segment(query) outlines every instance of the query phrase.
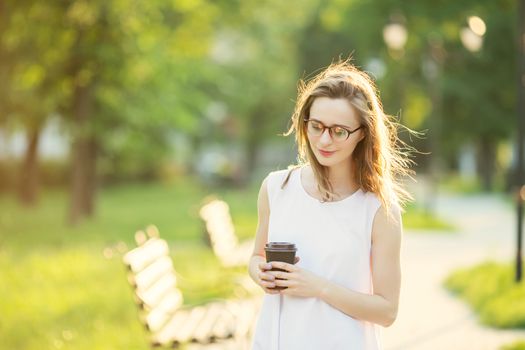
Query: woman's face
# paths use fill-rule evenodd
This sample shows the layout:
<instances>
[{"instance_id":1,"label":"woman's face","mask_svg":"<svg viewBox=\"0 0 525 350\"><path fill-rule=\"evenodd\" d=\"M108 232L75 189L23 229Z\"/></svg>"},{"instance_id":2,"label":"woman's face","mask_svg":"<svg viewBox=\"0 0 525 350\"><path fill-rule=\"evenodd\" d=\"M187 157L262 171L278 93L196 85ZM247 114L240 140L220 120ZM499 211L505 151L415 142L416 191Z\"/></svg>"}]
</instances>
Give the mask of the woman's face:
<instances>
[{"instance_id":1,"label":"woman's face","mask_svg":"<svg viewBox=\"0 0 525 350\"><path fill-rule=\"evenodd\" d=\"M335 130L332 131L334 138L332 138L327 127L321 134L317 136L307 131L307 135L311 148L319 163L328 167L336 165L347 161L351 157L356 146L364 136L364 131L360 129L350 134L346 140L336 140ZM356 110L346 99L340 98L335 99L327 97L318 97L313 102L311 106L309 120L315 119L328 127L336 125L341 126L350 131L354 131L361 126L360 119ZM328 154L321 152L322 150L333 152Z\"/></svg>"}]
</instances>

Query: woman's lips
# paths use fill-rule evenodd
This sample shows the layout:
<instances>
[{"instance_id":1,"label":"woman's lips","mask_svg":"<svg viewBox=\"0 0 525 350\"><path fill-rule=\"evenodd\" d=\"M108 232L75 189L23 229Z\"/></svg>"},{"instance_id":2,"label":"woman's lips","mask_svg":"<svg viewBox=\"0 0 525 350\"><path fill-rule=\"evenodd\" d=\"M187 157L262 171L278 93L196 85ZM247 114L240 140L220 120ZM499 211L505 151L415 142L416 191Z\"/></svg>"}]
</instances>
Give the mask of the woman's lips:
<instances>
[{"instance_id":1,"label":"woman's lips","mask_svg":"<svg viewBox=\"0 0 525 350\"><path fill-rule=\"evenodd\" d=\"M335 152L336 151L328 152L321 150L319 150L319 151L324 157L328 157L334 154Z\"/></svg>"}]
</instances>

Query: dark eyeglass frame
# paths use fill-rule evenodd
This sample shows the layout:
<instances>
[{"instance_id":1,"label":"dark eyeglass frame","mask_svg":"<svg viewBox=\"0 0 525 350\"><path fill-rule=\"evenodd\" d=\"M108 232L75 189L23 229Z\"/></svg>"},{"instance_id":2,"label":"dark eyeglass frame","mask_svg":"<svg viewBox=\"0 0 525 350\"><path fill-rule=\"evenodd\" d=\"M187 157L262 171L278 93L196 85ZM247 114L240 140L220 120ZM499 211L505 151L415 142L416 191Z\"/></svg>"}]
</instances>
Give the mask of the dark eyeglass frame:
<instances>
[{"instance_id":1,"label":"dark eyeglass frame","mask_svg":"<svg viewBox=\"0 0 525 350\"><path fill-rule=\"evenodd\" d=\"M347 141L350 136L350 135L363 128L363 125L361 125L355 129L351 130L344 126L335 124L331 126L327 126L319 120L311 118L304 118L306 129L308 133L308 122L313 121L317 122L317 123L321 124L322 128L323 128L319 136L323 135L325 128L329 130L330 137L335 141L335 140L332 133L333 132L333 128L338 127L343 129L347 131L349 133L348 134L345 140L341 141L342 142Z\"/></svg>"}]
</instances>

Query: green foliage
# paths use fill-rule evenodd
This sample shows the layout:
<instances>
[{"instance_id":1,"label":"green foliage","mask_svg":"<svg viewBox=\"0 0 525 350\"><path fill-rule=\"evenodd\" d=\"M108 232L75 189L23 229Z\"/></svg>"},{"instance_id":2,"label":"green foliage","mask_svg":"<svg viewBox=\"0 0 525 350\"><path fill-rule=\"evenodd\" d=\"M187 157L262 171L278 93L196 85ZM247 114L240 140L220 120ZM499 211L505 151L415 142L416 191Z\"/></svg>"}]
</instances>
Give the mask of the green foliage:
<instances>
[{"instance_id":1,"label":"green foliage","mask_svg":"<svg viewBox=\"0 0 525 350\"><path fill-rule=\"evenodd\" d=\"M17 127L30 128L43 123L50 113L60 113L73 137L81 133L95 134L100 145L104 172L116 174L138 172L156 166L168 155L169 139L174 129L201 142L241 140L248 150L286 130L296 92L295 84L298 78L308 76L340 56L347 57L352 54L357 65L365 69L370 59L379 59L385 64L386 75L377 80L387 114L400 115L402 122L415 129L431 128L428 134L441 138L440 153L452 164L462 143L483 140L491 147L511 135L515 108L515 57L513 49L515 3L510 1L448 1L436 3L409 1L269 1L173 1L169 2L91 1L78 0L66 3L9 1L3 3L0 25L0 93L0 122L13 124ZM462 45L459 34L470 14L481 16L487 25L482 51L470 54ZM80 131L71 123L76 87L93 88L93 120ZM403 55L393 58L382 38L383 27L393 19L403 22L409 32ZM433 80L425 75L424 62L430 59L439 63L440 75ZM212 105L223 105L225 117L233 127L226 126L214 112ZM418 144L424 152L429 148L428 140ZM438 105L433 105L433 90L436 94Z\"/></svg>"},{"instance_id":2,"label":"green foliage","mask_svg":"<svg viewBox=\"0 0 525 350\"><path fill-rule=\"evenodd\" d=\"M458 295L472 306L472 307L479 315L480 321L484 324L499 328L525 328L525 286L524 282L517 284L514 281L514 266L511 264L504 264L493 262L486 262L479 265L469 268L456 271L445 279L445 285L449 290Z\"/></svg>"},{"instance_id":3,"label":"green foliage","mask_svg":"<svg viewBox=\"0 0 525 350\"><path fill-rule=\"evenodd\" d=\"M155 168L167 154L169 138L173 129L191 134L197 132L199 123L210 97L200 90L204 82L210 80L207 58L219 14L217 6L207 1L196 2L190 6L191 2L137 3L121 0L108 2L79 0L66 3L39 3L8 1L2 4L0 32L0 76L3 82L0 92L0 120L27 129L40 127L51 113L58 114L72 139L95 137L103 159L103 172L115 174L143 173L142 167ZM78 117L80 109L89 115L85 121L80 122Z\"/></svg>"}]
</instances>

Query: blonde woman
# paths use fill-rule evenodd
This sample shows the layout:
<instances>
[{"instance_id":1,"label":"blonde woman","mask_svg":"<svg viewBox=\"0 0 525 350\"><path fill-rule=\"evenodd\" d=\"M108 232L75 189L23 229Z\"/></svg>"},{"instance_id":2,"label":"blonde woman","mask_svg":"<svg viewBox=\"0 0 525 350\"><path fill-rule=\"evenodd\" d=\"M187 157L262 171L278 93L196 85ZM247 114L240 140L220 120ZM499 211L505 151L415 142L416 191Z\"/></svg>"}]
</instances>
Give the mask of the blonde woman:
<instances>
[{"instance_id":1,"label":"blonde woman","mask_svg":"<svg viewBox=\"0 0 525 350\"><path fill-rule=\"evenodd\" d=\"M265 292L252 343L252 350L296 350L320 349L381 350L380 328L392 325L397 316L401 282L400 249L402 237L401 206L411 196L397 183L402 175L410 175L410 162L397 137L397 125L383 110L374 84L367 75L348 62L333 63L307 83L300 82L299 93L290 128L285 136L294 132L299 152L298 164L283 170L273 171L263 180L258 197L258 224L253 254L249 266L249 275ZM266 263L264 246L271 241L295 243L297 250L296 264L277 262ZM285 271L269 271L274 267Z\"/></svg>"}]
</instances>

